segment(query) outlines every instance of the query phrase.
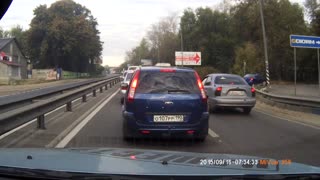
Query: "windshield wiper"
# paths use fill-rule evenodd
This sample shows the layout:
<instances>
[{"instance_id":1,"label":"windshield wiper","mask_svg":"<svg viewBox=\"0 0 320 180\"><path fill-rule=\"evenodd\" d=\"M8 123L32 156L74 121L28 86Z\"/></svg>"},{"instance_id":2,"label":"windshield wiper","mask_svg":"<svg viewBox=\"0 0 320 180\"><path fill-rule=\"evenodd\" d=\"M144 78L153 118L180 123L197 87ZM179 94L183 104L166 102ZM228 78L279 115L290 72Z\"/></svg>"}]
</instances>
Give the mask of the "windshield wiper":
<instances>
[{"instance_id":1,"label":"windshield wiper","mask_svg":"<svg viewBox=\"0 0 320 180\"><path fill-rule=\"evenodd\" d=\"M182 89L170 89L169 88L168 93L181 93L179 92L184 93L192 93L188 90Z\"/></svg>"}]
</instances>

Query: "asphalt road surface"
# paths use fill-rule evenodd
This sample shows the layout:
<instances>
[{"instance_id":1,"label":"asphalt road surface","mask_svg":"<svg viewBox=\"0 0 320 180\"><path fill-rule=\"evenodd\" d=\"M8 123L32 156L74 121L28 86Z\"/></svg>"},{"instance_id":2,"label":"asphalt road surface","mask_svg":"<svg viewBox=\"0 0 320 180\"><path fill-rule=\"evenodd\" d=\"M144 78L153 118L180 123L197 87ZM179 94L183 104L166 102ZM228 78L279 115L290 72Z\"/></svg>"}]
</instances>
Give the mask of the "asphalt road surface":
<instances>
[{"instance_id":1,"label":"asphalt road surface","mask_svg":"<svg viewBox=\"0 0 320 180\"><path fill-rule=\"evenodd\" d=\"M119 84L118 84L101 93L97 93L97 97L90 97L86 103L82 103L81 99L75 100L72 112L65 112L65 107L62 107L46 115L46 130L36 129L36 120L34 120L24 127L19 127L3 135L0 135L0 147L35 148L50 148L57 147L62 148L95 147L107 147L139 149L166 150L192 152L215 153L245 155L282 160L290 160L297 162L316 166L320 166L320 126L312 125L307 125L276 117L274 113L266 114L254 109L250 115L245 115L239 110L225 110L219 113L210 115L209 126L210 128L208 138L203 142L189 140L161 139L145 139L129 141L124 141L122 135L122 120L120 99Z\"/></svg>"},{"instance_id":2,"label":"asphalt road surface","mask_svg":"<svg viewBox=\"0 0 320 180\"><path fill-rule=\"evenodd\" d=\"M113 97L108 99L104 106L101 107L92 118L88 118L86 123L76 127L74 132L68 135L70 140L66 143L66 147L109 147L132 148L146 149L167 150L194 152L219 153L256 156L268 158L273 158L281 160L289 159L295 162L303 163L318 166L320 166L320 128L316 127L306 126L296 123L264 114L254 110L250 115L243 115L240 110L225 110L219 113L210 115L209 131L209 135L205 142L199 142L187 140L146 139L129 141L124 141L122 137L122 120L120 100L121 95L118 91Z\"/></svg>"}]
</instances>

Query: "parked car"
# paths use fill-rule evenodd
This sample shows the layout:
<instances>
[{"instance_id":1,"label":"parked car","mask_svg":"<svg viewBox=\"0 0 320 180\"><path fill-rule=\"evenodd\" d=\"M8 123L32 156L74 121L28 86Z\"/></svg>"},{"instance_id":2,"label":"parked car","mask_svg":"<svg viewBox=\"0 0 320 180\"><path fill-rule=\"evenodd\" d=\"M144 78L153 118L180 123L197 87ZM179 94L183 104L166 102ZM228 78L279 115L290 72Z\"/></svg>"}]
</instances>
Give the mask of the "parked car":
<instances>
[{"instance_id":1,"label":"parked car","mask_svg":"<svg viewBox=\"0 0 320 180\"><path fill-rule=\"evenodd\" d=\"M197 72L189 68L165 67L154 67L144 67L136 71L128 87L124 101L123 112L123 137L126 139L144 137L180 137L185 138L189 137L204 141L208 133L208 123L209 115L207 105L207 101L203 86Z\"/></svg>"},{"instance_id":2,"label":"parked car","mask_svg":"<svg viewBox=\"0 0 320 180\"><path fill-rule=\"evenodd\" d=\"M252 86L253 84L257 85L255 84L261 84L266 82L266 78L265 78L259 74L258 73L256 74L246 74L244 77L244 78L249 85Z\"/></svg>"},{"instance_id":3,"label":"parked car","mask_svg":"<svg viewBox=\"0 0 320 180\"><path fill-rule=\"evenodd\" d=\"M125 75L123 81L122 81L120 86L121 90L122 97L121 98L121 104L123 104L124 100L124 96L125 96L128 85L129 84L132 77L135 71L133 70L129 70L125 72Z\"/></svg>"},{"instance_id":4,"label":"parked car","mask_svg":"<svg viewBox=\"0 0 320 180\"><path fill-rule=\"evenodd\" d=\"M255 96L255 89L247 84L247 82L241 77L237 75L229 74L209 74L204 78L202 82L207 96L208 97L209 111L215 112L221 107L227 107L238 108L238 107L242 108L244 113L249 114L251 110L255 105L256 101Z\"/></svg>"}]
</instances>

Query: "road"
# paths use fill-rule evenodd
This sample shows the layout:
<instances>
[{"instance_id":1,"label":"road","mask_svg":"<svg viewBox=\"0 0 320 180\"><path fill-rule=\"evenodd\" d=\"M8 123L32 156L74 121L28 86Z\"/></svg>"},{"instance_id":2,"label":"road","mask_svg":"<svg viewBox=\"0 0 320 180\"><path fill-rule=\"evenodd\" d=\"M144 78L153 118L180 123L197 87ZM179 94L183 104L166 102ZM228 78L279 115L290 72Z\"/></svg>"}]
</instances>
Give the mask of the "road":
<instances>
[{"instance_id":1,"label":"road","mask_svg":"<svg viewBox=\"0 0 320 180\"><path fill-rule=\"evenodd\" d=\"M115 97L96 114L79 132L67 145L67 147L111 147L134 148L184 151L214 153L222 153L248 155L281 159L290 159L294 161L299 162L316 165L320 166L319 159L314 157L320 157L320 133L319 129L315 129L273 117L254 111L249 115L244 115L239 111L226 110L220 113L210 115L210 128L212 131L204 143L198 142L175 140L150 140L146 139L137 141L127 142L122 139L122 121L120 99L119 92Z\"/></svg>"},{"instance_id":2,"label":"road","mask_svg":"<svg viewBox=\"0 0 320 180\"><path fill-rule=\"evenodd\" d=\"M296 96L294 93L294 85L292 84L272 84L270 89L268 89L269 92L278 95L293 96L315 98L319 98L320 96L320 92L319 85L317 84L297 84L296 89Z\"/></svg>"},{"instance_id":3,"label":"road","mask_svg":"<svg viewBox=\"0 0 320 180\"><path fill-rule=\"evenodd\" d=\"M74 112L64 113L64 117L57 114L51 114L53 120L48 123L46 130L36 130L32 127L26 126L6 137L0 137L0 147L64 147L68 148L87 147L109 147L130 148L168 150L194 152L217 153L246 155L280 159L289 159L296 162L319 166L320 148L320 127L304 125L265 114L254 109L250 115L245 115L237 110L225 110L219 113L210 115L209 125L210 129L208 138L203 142L184 140L145 139L130 141L124 141L122 137L122 120L120 100L119 84L99 94L96 98L89 99L87 103L80 103L74 107ZM82 121L73 126L69 125L81 117L83 116ZM57 138L68 128L71 128L62 136ZM28 135L25 132L37 131ZM13 144L13 140L22 142ZM84 113L91 108L92 112Z\"/></svg>"}]
</instances>

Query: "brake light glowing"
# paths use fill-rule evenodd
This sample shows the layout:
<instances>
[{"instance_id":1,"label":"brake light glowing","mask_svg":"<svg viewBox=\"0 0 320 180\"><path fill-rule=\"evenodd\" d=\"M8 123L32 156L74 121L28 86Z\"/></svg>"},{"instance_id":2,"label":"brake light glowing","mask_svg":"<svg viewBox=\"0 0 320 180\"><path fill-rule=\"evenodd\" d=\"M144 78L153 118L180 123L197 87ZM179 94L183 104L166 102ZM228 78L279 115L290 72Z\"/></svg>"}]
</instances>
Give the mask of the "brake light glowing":
<instances>
[{"instance_id":1,"label":"brake light glowing","mask_svg":"<svg viewBox=\"0 0 320 180\"><path fill-rule=\"evenodd\" d=\"M207 99L207 97L205 93L203 85L199 76L197 72L195 70L195 74L197 81L198 86L201 93L202 99L204 101L208 100Z\"/></svg>"},{"instance_id":2,"label":"brake light glowing","mask_svg":"<svg viewBox=\"0 0 320 180\"><path fill-rule=\"evenodd\" d=\"M138 85L138 81L140 73L140 70L137 70L135 74L134 75L134 76L130 85L130 88L128 94L128 102L133 102L136 89Z\"/></svg>"},{"instance_id":3,"label":"brake light glowing","mask_svg":"<svg viewBox=\"0 0 320 180\"><path fill-rule=\"evenodd\" d=\"M168 68L164 69L160 69L160 72L176 72L176 70L171 68L170 69Z\"/></svg>"},{"instance_id":4,"label":"brake light glowing","mask_svg":"<svg viewBox=\"0 0 320 180\"><path fill-rule=\"evenodd\" d=\"M252 97L255 97L255 90L256 92L255 88L251 87Z\"/></svg>"},{"instance_id":5,"label":"brake light glowing","mask_svg":"<svg viewBox=\"0 0 320 180\"><path fill-rule=\"evenodd\" d=\"M150 131L148 130L142 130L141 133L144 134L150 134Z\"/></svg>"},{"instance_id":6,"label":"brake light glowing","mask_svg":"<svg viewBox=\"0 0 320 180\"><path fill-rule=\"evenodd\" d=\"M252 93L255 93L255 88L252 87L251 90Z\"/></svg>"},{"instance_id":7,"label":"brake light glowing","mask_svg":"<svg viewBox=\"0 0 320 180\"><path fill-rule=\"evenodd\" d=\"M217 87L215 92L215 96L221 96L222 88L223 87Z\"/></svg>"},{"instance_id":8,"label":"brake light glowing","mask_svg":"<svg viewBox=\"0 0 320 180\"><path fill-rule=\"evenodd\" d=\"M250 81L253 81L254 79L255 78L250 78Z\"/></svg>"},{"instance_id":9,"label":"brake light glowing","mask_svg":"<svg viewBox=\"0 0 320 180\"><path fill-rule=\"evenodd\" d=\"M193 130L189 130L188 129L187 134L194 134L195 131Z\"/></svg>"}]
</instances>

